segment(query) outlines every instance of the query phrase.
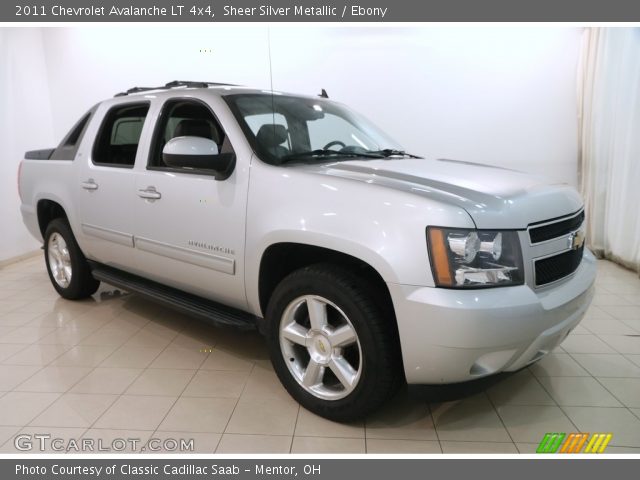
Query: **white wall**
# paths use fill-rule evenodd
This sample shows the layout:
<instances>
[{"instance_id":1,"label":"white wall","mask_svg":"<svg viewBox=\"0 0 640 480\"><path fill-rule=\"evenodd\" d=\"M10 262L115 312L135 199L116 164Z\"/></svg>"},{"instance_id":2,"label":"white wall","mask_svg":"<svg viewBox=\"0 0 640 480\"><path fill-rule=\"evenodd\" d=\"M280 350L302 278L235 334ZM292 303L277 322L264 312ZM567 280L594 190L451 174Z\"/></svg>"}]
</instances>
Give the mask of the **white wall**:
<instances>
[{"instance_id":1,"label":"white wall","mask_svg":"<svg viewBox=\"0 0 640 480\"><path fill-rule=\"evenodd\" d=\"M577 179L577 129L576 74L582 28L495 27L433 28L306 28L274 29L272 36L274 82L277 89L315 93L324 87L331 97L345 102L363 113L388 132L410 151L430 157L456 159L504 166L542 174L576 185Z\"/></svg>"},{"instance_id":2,"label":"white wall","mask_svg":"<svg viewBox=\"0 0 640 480\"><path fill-rule=\"evenodd\" d=\"M269 87L269 60L266 27L246 27L222 26L214 28L195 25L187 27L128 27L96 26L77 28L46 28L43 33L47 63L48 77L51 90L55 134L61 138L82 114L94 104L119 92L135 86L158 86L173 80L193 80L216 81Z\"/></svg>"},{"instance_id":3,"label":"white wall","mask_svg":"<svg viewBox=\"0 0 640 480\"><path fill-rule=\"evenodd\" d=\"M41 30L28 28L0 28L0 144L2 148L0 159L0 262L36 250L39 246L23 226L19 208L20 204L17 187L17 169L25 151L52 146L54 140L49 95Z\"/></svg>"},{"instance_id":4,"label":"white wall","mask_svg":"<svg viewBox=\"0 0 640 480\"><path fill-rule=\"evenodd\" d=\"M341 100L374 120L409 150L426 155L502 165L545 174L575 185L577 164L576 75L581 29L540 27L376 28L274 27L270 29L274 89L315 94L325 87L333 99ZM44 31L45 46L56 135L60 137L91 104L133 85L156 85L172 79L201 79L270 87L267 27L183 28L51 28Z\"/></svg>"},{"instance_id":5,"label":"white wall","mask_svg":"<svg viewBox=\"0 0 640 480\"><path fill-rule=\"evenodd\" d=\"M40 133L29 130L30 143L20 151L55 144L88 107L117 92L136 85L158 85L174 79L220 81L270 88L268 45L270 36L274 89L314 94L325 88L333 99L345 102L380 125L410 151L431 157L460 159L507 166L543 174L575 185L577 168L576 72L581 28L490 27L426 28L275 26L269 30L263 26L192 26L186 27L121 27L43 28L41 45L33 32L31 41L15 47L13 55L34 66L39 64L37 79L47 78L53 123ZM12 216L11 229L24 234L21 224ZM9 252L1 247L0 262ZM24 114L33 116L38 104ZM56 142L50 140L52 127ZM37 94L46 95L46 87Z\"/></svg>"}]
</instances>

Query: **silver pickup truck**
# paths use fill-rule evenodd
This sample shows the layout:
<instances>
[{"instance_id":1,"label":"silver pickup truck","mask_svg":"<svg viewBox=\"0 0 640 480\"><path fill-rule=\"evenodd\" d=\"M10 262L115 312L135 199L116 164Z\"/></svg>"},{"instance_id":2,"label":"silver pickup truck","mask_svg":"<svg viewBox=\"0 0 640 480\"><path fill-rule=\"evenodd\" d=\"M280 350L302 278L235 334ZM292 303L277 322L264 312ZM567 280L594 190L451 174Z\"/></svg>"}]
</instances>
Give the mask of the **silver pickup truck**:
<instances>
[{"instance_id":1,"label":"silver pickup truck","mask_svg":"<svg viewBox=\"0 0 640 480\"><path fill-rule=\"evenodd\" d=\"M386 401L401 384L436 384L462 382L498 373L518 370L540 359L558 345L581 320L592 298L596 266L594 256L585 248L583 201L572 187L512 170L450 160L428 160L410 154L372 124L343 105L321 96L303 96L214 83L177 81L158 88L133 88L91 108L55 149L27 152L19 173L22 216L30 232L44 244L46 265L54 288L66 299L82 299L95 293L101 281L149 297L220 326L258 329L265 334L275 371L290 394L309 410L336 421L365 416Z\"/></svg>"}]
</instances>

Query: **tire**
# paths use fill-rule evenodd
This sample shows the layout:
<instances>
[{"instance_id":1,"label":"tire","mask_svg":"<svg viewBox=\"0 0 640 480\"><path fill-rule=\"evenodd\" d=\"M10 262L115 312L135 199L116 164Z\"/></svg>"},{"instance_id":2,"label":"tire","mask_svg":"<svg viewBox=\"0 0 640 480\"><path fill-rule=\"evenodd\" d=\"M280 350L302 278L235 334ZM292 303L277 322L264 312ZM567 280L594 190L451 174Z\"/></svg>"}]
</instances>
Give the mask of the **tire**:
<instances>
[{"instance_id":1,"label":"tire","mask_svg":"<svg viewBox=\"0 0 640 480\"><path fill-rule=\"evenodd\" d=\"M69 225L66 220L57 217L47 225L44 237L44 243L45 261L50 280L59 295L66 299L73 300L83 299L91 296L99 288L100 282L94 279L87 261L77 243Z\"/></svg>"},{"instance_id":2,"label":"tire","mask_svg":"<svg viewBox=\"0 0 640 480\"><path fill-rule=\"evenodd\" d=\"M271 297L266 314L266 331L272 364L281 382L292 397L311 412L334 421L350 421L362 418L376 410L394 394L404 378L394 317L384 314L384 310L371 295L376 290L350 271L330 264L318 264L295 271L282 280Z\"/></svg>"}]
</instances>

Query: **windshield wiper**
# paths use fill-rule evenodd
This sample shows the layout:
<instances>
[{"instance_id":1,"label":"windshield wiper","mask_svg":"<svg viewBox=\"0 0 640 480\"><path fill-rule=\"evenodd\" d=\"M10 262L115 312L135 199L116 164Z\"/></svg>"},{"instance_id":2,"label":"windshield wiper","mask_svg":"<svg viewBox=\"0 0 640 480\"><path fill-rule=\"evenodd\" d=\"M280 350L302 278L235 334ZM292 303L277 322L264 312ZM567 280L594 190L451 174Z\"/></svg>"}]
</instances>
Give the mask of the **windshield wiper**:
<instances>
[{"instance_id":1,"label":"windshield wiper","mask_svg":"<svg viewBox=\"0 0 640 480\"><path fill-rule=\"evenodd\" d=\"M401 156L406 156L412 158L418 159L422 159L424 157L417 156L406 152L402 150L390 149L381 149L383 150L373 151L369 152L371 153L378 154L384 156L382 157Z\"/></svg>"},{"instance_id":2,"label":"windshield wiper","mask_svg":"<svg viewBox=\"0 0 640 480\"><path fill-rule=\"evenodd\" d=\"M384 158L384 154L377 152L343 152L335 150L323 149L319 149L310 151L293 153L285 156L280 159L281 164L291 161L318 158L322 158L330 156L349 157L378 158L376 159Z\"/></svg>"}]
</instances>

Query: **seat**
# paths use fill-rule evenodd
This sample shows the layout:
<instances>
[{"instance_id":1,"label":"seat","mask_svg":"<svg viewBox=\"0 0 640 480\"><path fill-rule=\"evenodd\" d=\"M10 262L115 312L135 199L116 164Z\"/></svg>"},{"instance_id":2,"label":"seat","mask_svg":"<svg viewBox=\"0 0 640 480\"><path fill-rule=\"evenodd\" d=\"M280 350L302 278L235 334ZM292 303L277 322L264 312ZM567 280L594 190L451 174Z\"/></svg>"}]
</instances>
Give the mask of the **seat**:
<instances>
[{"instance_id":1,"label":"seat","mask_svg":"<svg viewBox=\"0 0 640 480\"><path fill-rule=\"evenodd\" d=\"M289 153L289 149L281 145L283 143L288 139L288 132L285 126L280 124L266 124L261 126L257 133L256 138L257 142L265 150L276 157L281 158Z\"/></svg>"},{"instance_id":2,"label":"seat","mask_svg":"<svg viewBox=\"0 0 640 480\"><path fill-rule=\"evenodd\" d=\"M173 137L186 136L192 136L206 138L213 140L218 146L220 148L222 141L222 135L218 128L211 122L204 119L183 119L175 126Z\"/></svg>"}]
</instances>

